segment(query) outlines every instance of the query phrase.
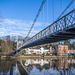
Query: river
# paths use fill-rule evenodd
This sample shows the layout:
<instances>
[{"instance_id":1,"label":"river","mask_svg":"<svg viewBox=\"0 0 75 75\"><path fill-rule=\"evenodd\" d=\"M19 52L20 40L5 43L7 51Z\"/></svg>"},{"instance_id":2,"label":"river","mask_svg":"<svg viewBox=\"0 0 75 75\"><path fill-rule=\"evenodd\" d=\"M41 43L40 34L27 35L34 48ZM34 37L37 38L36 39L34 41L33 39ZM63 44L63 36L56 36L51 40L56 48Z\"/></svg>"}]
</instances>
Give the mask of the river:
<instances>
[{"instance_id":1,"label":"river","mask_svg":"<svg viewBox=\"0 0 75 75\"><path fill-rule=\"evenodd\" d=\"M75 75L75 59L67 59L69 58L63 59L1 59L0 57L0 75Z\"/></svg>"}]
</instances>

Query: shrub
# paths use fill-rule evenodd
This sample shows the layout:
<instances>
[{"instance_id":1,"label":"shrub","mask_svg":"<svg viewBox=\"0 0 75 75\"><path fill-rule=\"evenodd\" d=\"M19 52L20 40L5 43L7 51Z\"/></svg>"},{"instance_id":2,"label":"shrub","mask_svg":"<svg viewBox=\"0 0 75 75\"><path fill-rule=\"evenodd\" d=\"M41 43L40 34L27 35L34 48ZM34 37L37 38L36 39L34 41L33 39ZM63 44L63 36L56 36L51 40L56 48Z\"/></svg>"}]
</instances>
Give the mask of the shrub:
<instances>
[{"instance_id":1,"label":"shrub","mask_svg":"<svg viewBox=\"0 0 75 75\"><path fill-rule=\"evenodd\" d=\"M4 51L3 55L7 55L9 53L5 52Z\"/></svg>"}]
</instances>

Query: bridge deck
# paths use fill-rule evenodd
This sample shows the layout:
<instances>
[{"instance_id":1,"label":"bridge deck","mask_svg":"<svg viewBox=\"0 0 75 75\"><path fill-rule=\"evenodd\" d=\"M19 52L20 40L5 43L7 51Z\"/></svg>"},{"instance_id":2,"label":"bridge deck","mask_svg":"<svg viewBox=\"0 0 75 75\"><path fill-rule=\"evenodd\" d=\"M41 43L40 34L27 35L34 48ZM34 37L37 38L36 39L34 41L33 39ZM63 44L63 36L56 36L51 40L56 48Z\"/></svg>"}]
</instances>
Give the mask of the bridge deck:
<instances>
[{"instance_id":1,"label":"bridge deck","mask_svg":"<svg viewBox=\"0 0 75 75\"><path fill-rule=\"evenodd\" d=\"M17 49L17 51L18 53L21 49L30 47L39 45L44 44L56 42L64 40L73 39L75 38L75 9L73 10L66 15L56 21L55 22L44 29L29 39L22 45Z\"/></svg>"}]
</instances>

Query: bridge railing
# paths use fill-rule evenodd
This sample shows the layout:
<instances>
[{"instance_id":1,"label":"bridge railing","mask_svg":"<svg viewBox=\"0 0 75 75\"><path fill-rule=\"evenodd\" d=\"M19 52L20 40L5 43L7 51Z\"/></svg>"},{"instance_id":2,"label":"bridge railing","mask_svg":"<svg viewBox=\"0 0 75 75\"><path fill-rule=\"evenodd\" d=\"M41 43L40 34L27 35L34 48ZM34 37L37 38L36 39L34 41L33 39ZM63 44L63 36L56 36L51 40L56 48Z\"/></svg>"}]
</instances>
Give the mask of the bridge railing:
<instances>
[{"instance_id":1,"label":"bridge railing","mask_svg":"<svg viewBox=\"0 0 75 75\"><path fill-rule=\"evenodd\" d=\"M75 9L73 10L66 15L56 21L41 31L26 41L22 46L26 45L27 44L31 43L37 40L41 39L41 38L46 36L59 31L62 30L62 32L65 28L69 28L68 27L73 25L75 22ZM45 38L43 38L43 39L44 39Z\"/></svg>"}]
</instances>

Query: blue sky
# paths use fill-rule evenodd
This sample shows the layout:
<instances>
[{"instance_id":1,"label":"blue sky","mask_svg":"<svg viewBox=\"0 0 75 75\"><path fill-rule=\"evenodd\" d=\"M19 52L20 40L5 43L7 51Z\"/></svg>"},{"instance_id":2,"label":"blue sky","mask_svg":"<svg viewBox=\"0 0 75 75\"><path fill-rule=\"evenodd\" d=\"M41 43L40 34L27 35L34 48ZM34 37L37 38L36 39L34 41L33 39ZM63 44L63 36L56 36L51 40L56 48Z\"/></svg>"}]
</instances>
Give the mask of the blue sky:
<instances>
[{"instance_id":1,"label":"blue sky","mask_svg":"<svg viewBox=\"0 0 75 75\"><path fill-rule=\"evenodd\" d=\"M2 22L0 22L1 24L0 29L1 27L0 32L0 36L12 35L15 36L20 35L24 37L26 36L33 22L36 15L43 0L0 0L0 13L1 11L0 15L2 16L1 20L2 18ZM39 17L38 18L38 19L30 35L31 36L32 36L41 30L49 25L53 22L53 18L52 14L53 16L52 12L53 14L52 9L52 0L48 0L48 22L47 19L47 0L44 6L44 11L42 10ZM60 14L61 12L61 0L54 0L54 19L55 21ZM72 1L70 0L62 0L62 12L66 6ZM73 9L73 3L71 6L64 15ZM44 14L44 20L43 17L43 12Z\"/></svg>"}]
</instances>

